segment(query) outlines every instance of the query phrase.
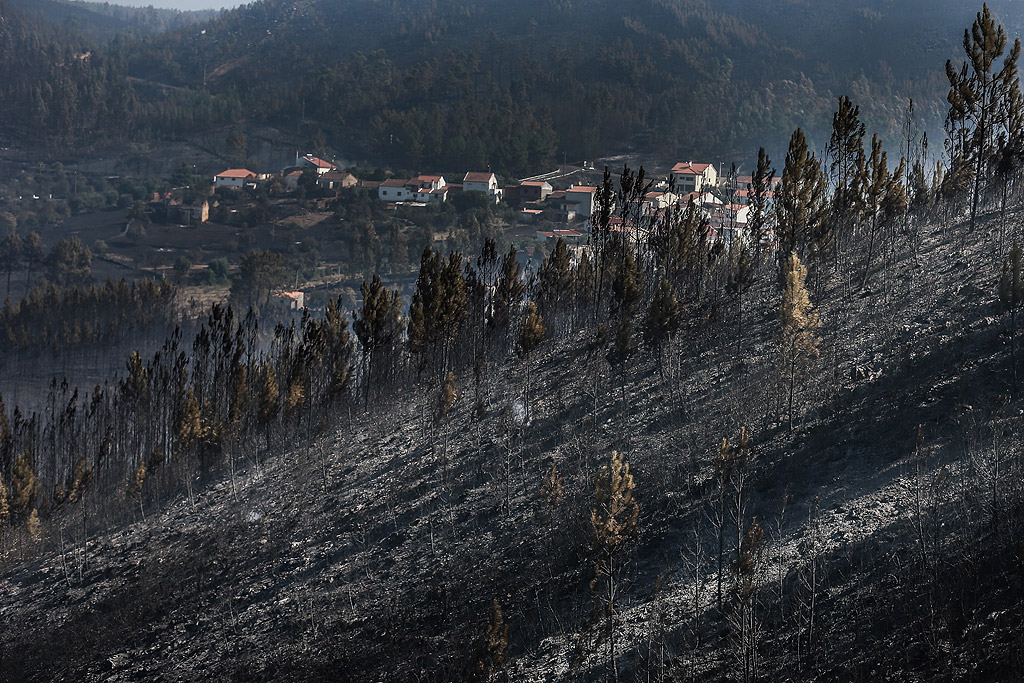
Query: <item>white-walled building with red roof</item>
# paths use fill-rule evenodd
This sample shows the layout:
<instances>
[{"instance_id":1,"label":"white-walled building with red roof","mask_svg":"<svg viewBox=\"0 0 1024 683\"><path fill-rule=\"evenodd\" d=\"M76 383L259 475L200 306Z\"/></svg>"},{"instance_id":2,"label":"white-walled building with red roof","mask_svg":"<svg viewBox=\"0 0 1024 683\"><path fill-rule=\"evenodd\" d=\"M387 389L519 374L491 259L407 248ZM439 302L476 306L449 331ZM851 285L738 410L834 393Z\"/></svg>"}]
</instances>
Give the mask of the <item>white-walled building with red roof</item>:
<instances>
[{"instance_id":1,"label":"white-walled building with red roof","mask_svg":"<svg viewBox=\"0 0 1024 683\"><path fill-rule=\"evenodd\" d=\"M416 187L410 180L393 178L381 182L378 188L378 197L385 202L392 202L415 201Z\"/></svg>"},{"instance_id":2,"label":"white-walled building with red roof","mask_svg":"<svg viewBox=\"0 0 1024 683\"><path fill-rule=\"evenodd\" d=\"M317 157L311 154L307 154L297 159L296 164L300 169L313 168L316 170L318 176L323 175L331 171L337 170L337 165Z\"/></svg>"},{"instance_id":3,"label":"white-walled building with red roof","mask_svg":"<svg viewBox=\"0 0 1024 683\"><path fill-rule=\"evenodd\" d=\"M233 188L241 188L250 183L254 184L257 180L257 174L247 169L229 169L217 174L214 178L214 188L228 187Z\"/></svg>"},{"instance_id":4,"label":"white-walled building with red roof","mask_svg":"<svg viewBox=\"0 0 1024 683\"><path fill-rule=\"evenodd\" d=\"M468 192L483 192L492 197L495 203L501 200L504 191L498 185L497 177L492 172L475 172L471 171L467 172L463 180L463 191Z\"/></svg>"},{"instance_id":5,"label":"white-walled building with red roof","mask_svg":"<svg viewBox=\"0 0 1024 683\"><path fill-rule=\"evenodd\" d=\"M712 163L679 162L673 167L671 172L675 177L677 193L682 194L700 191L706 187L716 187L718 180L718 173Z\"/></svg>"}]
</instances>

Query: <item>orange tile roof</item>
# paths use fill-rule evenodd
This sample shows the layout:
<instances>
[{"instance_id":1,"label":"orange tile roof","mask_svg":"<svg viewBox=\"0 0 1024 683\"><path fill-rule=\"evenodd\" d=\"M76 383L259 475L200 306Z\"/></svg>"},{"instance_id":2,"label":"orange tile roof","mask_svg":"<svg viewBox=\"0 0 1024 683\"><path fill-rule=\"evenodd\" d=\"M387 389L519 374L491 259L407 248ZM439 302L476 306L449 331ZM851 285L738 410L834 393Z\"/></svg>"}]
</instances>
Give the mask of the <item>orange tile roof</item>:
<instances>
[{"instance_id":1,"label":"orange tile roof","mask_svg":"<svg viewBox=\"0 0 1024 683\"><path fill-rule=\"evenodd\" d=\"M566 192L579 193L592 193L596 192L598 188L594 186L576 186L568 189Z\"/></svg>"},{"instance_id":2,"label":"orange tile roof","mask_svg":"<svg viewBox=\"0 0 1024 683\"><path fill-rule=\"evenodd\" d=\"M680 162L673 167L671 173L673 174L702 175L712 165L706 163Z\"/></svg>"},{"instance_id":3,"label":"orange tile roof","mask_svg":"<svg viewBox=\"0 0 1024 683\"><path fill-rule=\"evenodd\" d=\"M474 172L467 172L464 178L464 182L476 182L489 183L494 176L494 174L489 172Z\"/></svg>"},{"instance_id":4,"label":"orange tile roof","mask_svg":"<svg viewBox=\"0 0 1024 683\"><path fill-rule=\"evenodd\" d=\"M218 178L245 178L256 175L255 173L246 169L229 169L215 176Z\"/></svg>"},{"instance_id":5,"label":"orange tile roof","mask_svg":"<svg viewBox=\"0 0 1024 683\"><path fill-rule=\"evenodd\" d=\"M335 168L337 167L333 164L310 154L306 155L302 158L311 163L315 166L321 168Z\"/></svg>"}]
</instances>

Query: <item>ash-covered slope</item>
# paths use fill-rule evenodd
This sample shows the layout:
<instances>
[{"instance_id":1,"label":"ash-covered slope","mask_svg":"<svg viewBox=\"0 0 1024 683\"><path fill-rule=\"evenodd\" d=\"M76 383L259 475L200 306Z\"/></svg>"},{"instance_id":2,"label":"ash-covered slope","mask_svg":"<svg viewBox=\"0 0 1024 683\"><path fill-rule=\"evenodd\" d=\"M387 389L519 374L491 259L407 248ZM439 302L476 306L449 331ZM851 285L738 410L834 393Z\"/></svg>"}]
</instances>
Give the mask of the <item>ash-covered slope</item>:
<instances>
[{"instance_id":1,"label":"ash-covered slope","mask_svg":"<svg viewBox=\"0 0 1024 683\"><path fill-rule=\"evenodd\" d=\"M838 272L810 294L823 319L821 354L796 398L795 425L788 429L784 368L777 353L778 294L773 267L764 265L738 310L729 298L693 315L657 365L652 354L637 353L621 374L590 348L591 331L549 340L527 361L510 358L458 377L459 395L447 420L434 420L438 393L414 391L344 417L268 458L253 453L232 478L170 502L146 501L135 522L81 545L70 544L78 513L54 520L42 540L9 537L0 584L0 680L477 680L492 667L510 680L602 680L607 674L608 642L595 574L592 522L595 474L614 449L624 453L634 478L639 524L620 555L615 649L621 680L775 680L1018 680L1024 671L1020 657L1022 511L1020 401L1012 391L1006 318L997 312L1000 216L992 216L973 233L942 215L890 234L863 289L863 235L856 237ZM744 484L715 464L725 437L734 445L746 426L753 451ZM481 644L495 600L508 627L507 658ZM764 535L750 574L737 572L736 557L755 515ZM554 463L561 492L541 495ZM740 600L744 575L754 602ZM532 422L524 416L527 376Z\"/></svg>"}]
</instances>

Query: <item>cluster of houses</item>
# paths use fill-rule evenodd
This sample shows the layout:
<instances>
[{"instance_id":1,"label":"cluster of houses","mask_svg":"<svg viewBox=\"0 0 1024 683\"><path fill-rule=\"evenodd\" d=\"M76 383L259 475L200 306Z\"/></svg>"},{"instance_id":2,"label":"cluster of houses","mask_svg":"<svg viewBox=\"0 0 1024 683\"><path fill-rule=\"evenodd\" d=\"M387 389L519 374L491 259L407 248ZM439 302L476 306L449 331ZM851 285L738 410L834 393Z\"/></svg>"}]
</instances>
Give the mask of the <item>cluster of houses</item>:
<instances>
[{"instance_id":1,"label":"cluster of houses","mask_svg":"<svg viewBox=\"0 0 1024 683\"><path fill-rule=\"evenodd\" d=\"M408 179L393 178L382 181L360 180L350 173L339 169L336 165L311 154L297 156L295 165L284 170L282 174L286 187L296 189L302 176L311 170L315 172L315 181L318 186L330 190L352 187L376 191L381 200L390 203L410 203L427 204L445 202L451 194L459 192L482 192L496 203L503 199L503 188L499 187L497 177L491 172L467 172L459 184L448 183L443 175L421 175ZM255 188L259 183L270 179L272 174L260 174L244 169L228 169L216 175L213 180L213 188Z\"/></svg>"},{"instance_id":2,"label":"cluster of houses","mask_svg":"<svg viewBox=\"0 0 1024 683\"><path fill-rule=\"evenodd\" d=\"M355 187L375 192L381 201L391 204L410 204L424 206L448 201L453 195L463 192L480 192L496 203L503 201L520 209L522 220L529 221L544 215L569 224L581 219L586 225L596 209L598 188L590 185L576 185L557 191L547 180L537 179L501 187L494 172L468 171L458 183L449 183L443 175L419 175L412 178L392 178L381 181L363 180L312 154L296 155L296 164L280 173L289 189L296 189L301 178L312 171L317 185L328 190ZM683 209L692 202L704 211L714 235L728 240L747 225L750 176L723 177L714 164L689 161L676 164L671 171L674 181L672 186L664 181L652 187L636 210L637 217L657 216L673 208ZM258 174L246 169L229 169L214 177L214 188L255 188L257 184L271 178L271 174ZM544 240L561 238L570 243L583 240L584 231L568 229L538 231L537 238ZM640 222L627 219L617 221L613 229L629 232ZM775 176L771 182L769 196L781 179Z\"/></svg>"}]
</instances>

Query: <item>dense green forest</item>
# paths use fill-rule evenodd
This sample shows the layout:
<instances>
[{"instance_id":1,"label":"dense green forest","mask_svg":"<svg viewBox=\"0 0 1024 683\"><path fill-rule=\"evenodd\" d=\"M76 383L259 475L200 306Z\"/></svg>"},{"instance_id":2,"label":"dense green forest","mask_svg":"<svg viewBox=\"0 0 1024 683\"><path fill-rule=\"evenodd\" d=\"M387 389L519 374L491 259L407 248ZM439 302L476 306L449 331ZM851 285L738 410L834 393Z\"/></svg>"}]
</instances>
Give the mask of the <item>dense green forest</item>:
<instances>
[{"instance_id":1,"label":"dense green forest","mask_svg":"<svg viewBox=\"0 0 1024 683\"><path fill-rule=\"evenodd\" d=\"M955 53L960 27L969 21L970 11L957 3L875 2L859 8L808 7L802 3L709 3L702 0L646 0L626 6L602 0L583 2L439 2L408 5L349 0L342 2L258 2L224 13L199 27L189 25L143 40L129 30L100 46L66 21L49 23L16 0L6 0L0 46L4 122L12 134L54 145L91 144L98 138L129 139L180 137L226 123L261 123L326 130L330 144L355 156L401 167L492 168L516 175L545 168L563 155L583 159L633 149L682 158L712 155L751 158L759 144L780 151L793 127L803 126L816 148L826 143L828 117L838 94L849 94L862 106L865 122L883 134L898 132L910 98L917 102L917 116L926 128L938 128L945 82L940 65Z\"/></svg>"}]
</instances>

